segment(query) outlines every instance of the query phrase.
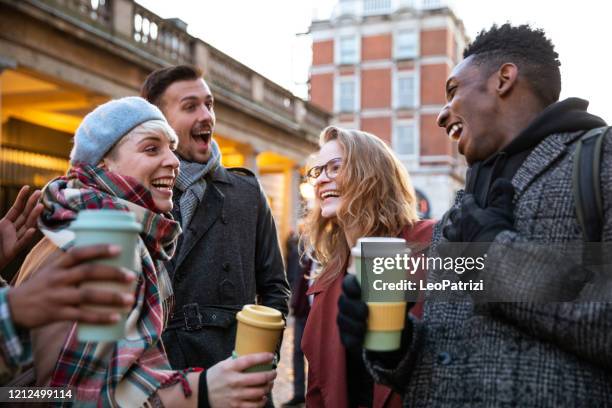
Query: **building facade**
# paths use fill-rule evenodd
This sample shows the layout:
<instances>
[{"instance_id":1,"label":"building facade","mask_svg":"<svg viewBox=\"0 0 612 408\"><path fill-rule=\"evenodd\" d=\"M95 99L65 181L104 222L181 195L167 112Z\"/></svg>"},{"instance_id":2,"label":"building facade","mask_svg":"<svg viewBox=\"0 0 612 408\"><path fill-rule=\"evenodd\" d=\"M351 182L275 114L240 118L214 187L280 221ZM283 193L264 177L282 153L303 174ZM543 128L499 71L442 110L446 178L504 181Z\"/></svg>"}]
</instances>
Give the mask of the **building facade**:
<instances>
[{"instance_id":1,"label":"building facade","mask_svg":"<svg viewBox=\"0 0 612 408\"><path fill-rule=\"evenodd\" d=\"M446 133L436 125L437 115L446 102L444 88L446 79L460 58L467 39L462 22L455 16L447 1L435 0L340 0L329 19L312 22L310 28L313 56L310 72L310 99L313 104L333 113L333 123L343 127L358 128L377 135L391 146L409 171L419 199L419 212L424 216L439 218L449 207L454 194L464 183L465 165Z\"/></svg>"},{"instance_id":2,"label":"building facade","mask_svg":"<svg viewBox=\"0 0 612 408\"><path fill-rule=\"evenodd\" d=\"M271 205L282 241L294 229L301 202L299 191L301 170L307 157L317 149L318 134L329 122L330 114L308 103L202 40L188 35L185 22L175 19L163 19L132 0L0 0L0 194L0 217L4 214L21 186L27 184L40 188L53 178L65 173L72 144L72 136L85 114L98 105L112 98L139 94L140 86L148 74L159 67L184 63L196 65L201 69L216 99L217 124L214 137L220 144L224 165L247 167L258 174Z\"/></svg>"}]
</instances>

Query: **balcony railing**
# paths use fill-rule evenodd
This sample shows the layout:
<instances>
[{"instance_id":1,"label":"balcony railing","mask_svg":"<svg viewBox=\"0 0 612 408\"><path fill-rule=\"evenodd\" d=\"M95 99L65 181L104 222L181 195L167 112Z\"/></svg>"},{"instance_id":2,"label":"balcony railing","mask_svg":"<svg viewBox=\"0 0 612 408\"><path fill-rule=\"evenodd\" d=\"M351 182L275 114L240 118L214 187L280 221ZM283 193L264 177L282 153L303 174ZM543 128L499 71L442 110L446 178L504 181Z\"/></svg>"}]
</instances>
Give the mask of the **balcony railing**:
<instances>
[{"instance_id":1,"label":"balcony railing","mask_svg":"<svg viewBox=\"0 0 612 408\"><path fill-rule=\"evenodd\" d=\"M77 17L82 18L92 23L93 23L110 29L112 12L110 2L111 0L54 0L49 2L58 7L66 10Z\"/></svg>"},{"instance_id":2,"label":"balcony railing","mask_svg":"<svg viewBox=\"0 0 612 408\"><path fill-rule=\"evenodd\" d=\"M397 11L409 9L420 10L427 10L443 8L452 6L452 0L343 0L336 5L332 13L331 19L335 19L343 17L362 17L376 15L382 15L391 14Z\"/></svg>"},{"instance_id":3,"label":"balcony railing","mask_svg":"<svg viewBox=\"0 0 612 408\"><path fill-rule=\"evenodd\" d=\"M193 39L180 25L180 20L163 19L140 5L134 3L134 14L132 32L132 39L139 44L139 46L158 56L172 61L183 62L192 62L192 47Z\"/></svg>"},{"instance_id":4,"label":"balcony railing","mask_svg":"<svg viewBox=\"0 0 612 408\"><path fill-rule=\"evenodd\" d=\"M277 84L261 76L251 69L211 46L188 34L185 23L177 19L164 19L147 9L131 0L21 0L36 7L43 3L45 8L53 8L64 14L66 19L73 20L83 28L91 27L91 32L98 36L102 31L106 37L115 37L116 44L125 44L125 48L133 52L135 46L140 52L138 56L149 60L149 66L153 61L153 66L188 63L201 65L209 82L241 98L243 104L256 104L295 124L307 129L311 136L317 133L327 125L331 115L301 100Z\"/></svg>"},{"instance_id":5,"label":"balcony railing","mask_svg":"<svg viewBox=\"0 0 612 408\"><path fill-rule=\"evenodd\" d=\"M252 83L250 70L231 58L220 52L211 48L209 52L209 80L226 89L241 95L242 97L250 98L252 94Z\"/></svg>"},{"instance_id":6,"label":"balcony railing","mask_svg":"<svg viewBox=\"0 0 612 408\"><path fill-rule=\"evenodd\" d=\"M277 112L287 117L294 117L295 113L295 107L293 95L289 92L271 83L264 84L264 103L270 106Z\"/></svg>"}]
</instances>

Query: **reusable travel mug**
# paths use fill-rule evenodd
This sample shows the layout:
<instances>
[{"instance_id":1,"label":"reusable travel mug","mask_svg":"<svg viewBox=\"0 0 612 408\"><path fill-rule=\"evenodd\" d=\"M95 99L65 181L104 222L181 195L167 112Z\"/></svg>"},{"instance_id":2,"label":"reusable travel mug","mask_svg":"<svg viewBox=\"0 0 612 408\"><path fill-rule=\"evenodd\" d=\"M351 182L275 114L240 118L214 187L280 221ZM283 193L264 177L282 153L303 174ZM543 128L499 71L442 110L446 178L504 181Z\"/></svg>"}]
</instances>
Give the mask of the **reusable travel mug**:
<instances>
[{"instance_id":1,"label":"reusable travel mug","mask_svg":"<svg viewBox=\"0 0 612 408\"><path fill-rule=\"evenodd\" d=\"M281 312L272 308L260 305L245 305L241 311L237 313L236 318L238 322L237 327L235 347L233 357L235 358L249 354L264 352L268 352L275 353L282 332L285 326L285 323ZM244 371L251 372L273 370L275 363L270 364L264 364L251 367Z\"/></svg>"},{"instance_id":2,"label":"reusable travel mug","mask_svg":"<svg viewBox=\"0 0 612 408\"><path fill-rule=\"evenodd\" d=\"M118 245L123 249L117 257L93 261L92 263L100 263L118 267L122 267L137 272L141 269L139 256L136 252L139 233L142 229L141 224L137 222L134 214L126 211L102 209L80 211L75 221L71 224L70 228L75 234L75 247L87 246L101 244L113 244ZM106 341L115 341L125 337L125 328L127 312L123 309L101 306L81 306L85 309L107 312L121 312L121 318L117 323L109 325L78 324L78 340L85 341L101 342ZM134 283L125 283L97 281L84 283L80 286L124 293L130 293L134 291Z\"/></svg>"},{"instance_id":3,"label":"reusable travel mug","mask_svg":"<svg viewBox=\"0 0 612 408\"><path fill-rule=\"evenodd\" d=\"M355 273L362 289L362 299L367 302L369 311L368 320L368 325L363 348L374 351L389 351L396 350L400 347L401 335L405 323L406 305L405 290L386 290L381 293L376 293L374 281L379 280L383 282L400 282L406 278L408 272L404 269L395 267L384 270L379 276L373 273L374 258L387 258L410 253L410 249L406 247L406 241L400 238L388 237L363 237L357 240L356 246L351 249L352 262L348 269L348 273Z\"/></svg>"}]
</instances>

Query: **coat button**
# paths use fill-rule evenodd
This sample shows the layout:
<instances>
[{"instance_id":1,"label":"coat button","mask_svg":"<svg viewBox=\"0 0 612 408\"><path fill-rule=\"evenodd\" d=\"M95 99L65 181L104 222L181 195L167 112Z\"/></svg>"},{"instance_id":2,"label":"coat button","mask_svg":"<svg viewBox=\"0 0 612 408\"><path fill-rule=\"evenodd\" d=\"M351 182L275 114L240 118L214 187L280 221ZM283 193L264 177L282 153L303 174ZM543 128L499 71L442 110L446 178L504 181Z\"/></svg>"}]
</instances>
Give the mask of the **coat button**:
<instances>
[{"instance_id":1,"label":"coat button","mask_svg":"<svg viewBox=\"0 0 612 408\"><path fill-rule=\"evenodd\" d=\"M450 353L446 352L440 352L437 357L438 358L438 362L442 365L448 365L451 363L452 359Z\"/></svg>"},{"instance_id":2,"label":"coat button","mask_svg":"<svg viewBox=\"0 0 612 408\"><path fill-rule=\"evenodd\" d=\"M226 273L227 272L230 270L230 266L229 262L225 262L223 265L223 269Z\"/></svg>"}]
</instances>

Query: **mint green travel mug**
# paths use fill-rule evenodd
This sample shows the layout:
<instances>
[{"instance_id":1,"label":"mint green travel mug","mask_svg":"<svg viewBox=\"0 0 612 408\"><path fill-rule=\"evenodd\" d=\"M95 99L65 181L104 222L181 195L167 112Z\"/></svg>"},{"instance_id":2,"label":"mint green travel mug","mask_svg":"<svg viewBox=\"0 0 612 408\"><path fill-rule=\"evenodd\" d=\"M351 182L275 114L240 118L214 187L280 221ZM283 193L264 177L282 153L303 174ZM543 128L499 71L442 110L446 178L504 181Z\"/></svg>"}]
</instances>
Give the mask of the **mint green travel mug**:
<instances>
[{"instance_id":1,"label":"mint green travel mug","mask_svg":"<svg viewBox=\"0 0 612 408\"><path fill-rule=\"evenodd\" d=\"M137 222L134 213L117 210L101 209L99 210L84 210L79 212L76 220L71 224L70 228L75 234L75 247L87 246L101 244L114 244L120 246L122 250L118 257L92 261L92 263L99 263L119 267L126 268L135 272L141 272L140 256L136 251L139 233L142 229L141 224ZM123 309L100 306L81 306L87 309L111 313L120 311L121 317L117 323L109 325L78 324L78 339L82 341L103 342L116 341L126 336L125 329L127 312ZM125 283L96 281L83 283L80 287L88 287L124 293L132 293L136 288L133 283Z\"/></svg>"}]
</instances>

